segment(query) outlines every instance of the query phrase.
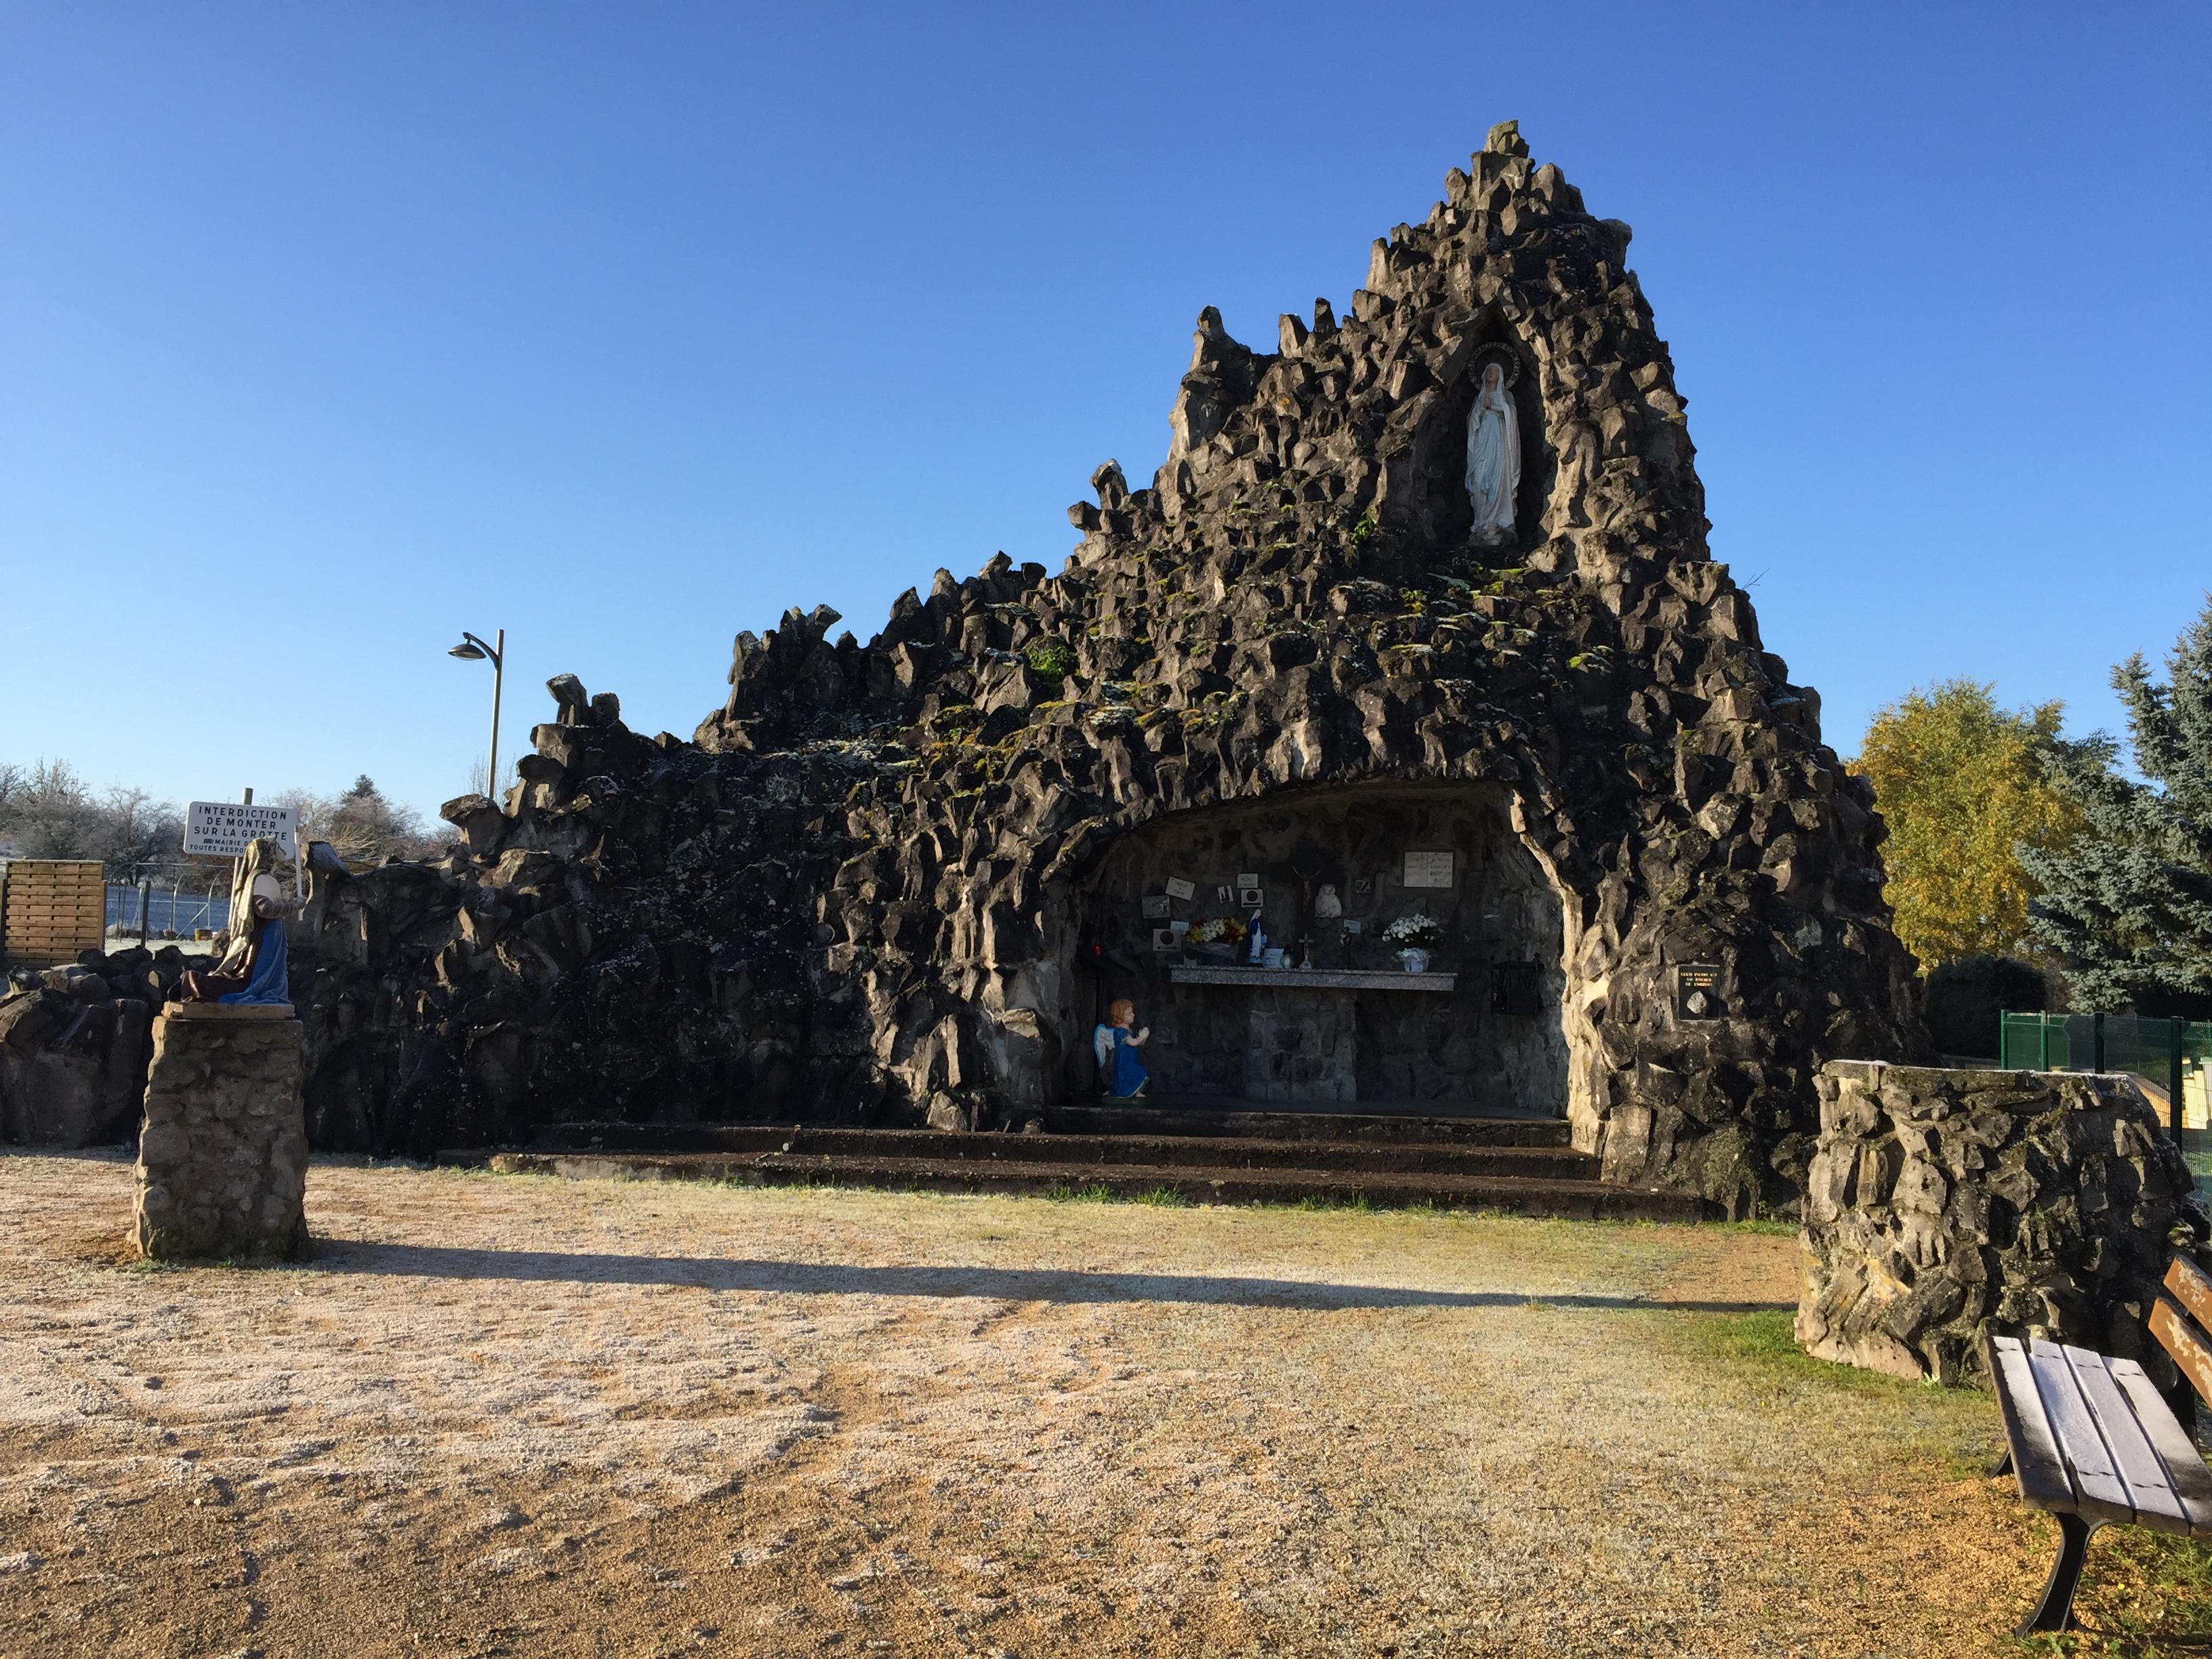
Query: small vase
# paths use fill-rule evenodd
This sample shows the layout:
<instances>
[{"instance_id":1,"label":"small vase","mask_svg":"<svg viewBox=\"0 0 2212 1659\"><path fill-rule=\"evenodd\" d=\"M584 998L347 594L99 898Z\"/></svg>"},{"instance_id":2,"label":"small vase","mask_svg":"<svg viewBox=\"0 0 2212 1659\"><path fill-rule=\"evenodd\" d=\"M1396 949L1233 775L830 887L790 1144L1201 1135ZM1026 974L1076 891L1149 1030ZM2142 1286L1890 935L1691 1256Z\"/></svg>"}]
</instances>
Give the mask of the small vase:
<instances>
[{"instance_id":1,"label":"small vase","mask_svg":"<svg viewBox=\"0 0 2212 1659\"><path fill-rule=\"evenodd\" d=\"M1411 974L1422 974L1427 971L1429 964L1429 953L1424 949L1408 947L1399 951L1401 962L1405 971Z\"/></svg>"}]
</instances>

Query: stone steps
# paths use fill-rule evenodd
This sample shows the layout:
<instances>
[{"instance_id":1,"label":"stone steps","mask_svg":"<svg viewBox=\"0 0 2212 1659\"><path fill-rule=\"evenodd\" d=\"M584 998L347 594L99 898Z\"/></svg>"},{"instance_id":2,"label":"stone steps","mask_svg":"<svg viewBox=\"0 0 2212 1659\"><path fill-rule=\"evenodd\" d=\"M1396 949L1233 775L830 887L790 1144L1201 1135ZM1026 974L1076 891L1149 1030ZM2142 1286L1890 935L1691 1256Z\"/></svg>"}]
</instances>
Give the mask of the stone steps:
<instances>
[{"instance_id":1,"label":"stone steps","mask_svg":"<svg viewBox=\"0 0 2212 1659\"><path fill-rule=\"evenodd\" d=\"M439 1161L565 1177L704 1181L760 1185L837 1184L963 1193L981 1191L1141 1198L1172 1193L1188 1201L1419 1205L1583 1218L1700 1219L1705 1207L1695 1198L1609 1185L1595 1179L1595 1161L1564 1146L1292 1140L1224 1136L955 1135L927 1131L801 1128L726 1125L599 1125L624 1145L444 1153Z\"/></svg>"},{"instance_id":2,"label":"stone steps","mask_svg":"<svg viewBox=\"0 0 2212 1659\"><path fill-rule=\"evenodd\" d=\"M1437 1110L1434 1107L1349 1112L1290 1106L1253 1108L1172 1098L1118 1105L1065 1105L1047 1109L1046 1127L1057 1133L1258 1138L1375 1143L1417 1143L1565 1147L1570 1133L1564 1118L1496 1112Z\"/></svg>"},{"instance_id":3,"label":"stone steps","mask_svg":"<svg viewBox=\"0 0 2212 1659\"><path fill-rule=\"evenodd\" d=\"M590 1135L542 1133L531 1151L597 1153L777 1155L908 1158L994 1166L1001 1164L1291 1170L1503 1176L1564 1179L1595 1179L1597 1160L1564 1144L1331 1140L1218 1135L1071 1133L952 1135L933 1131L738 1125L571 1125L596 1131Z\"/></svg>"}]
</instances>

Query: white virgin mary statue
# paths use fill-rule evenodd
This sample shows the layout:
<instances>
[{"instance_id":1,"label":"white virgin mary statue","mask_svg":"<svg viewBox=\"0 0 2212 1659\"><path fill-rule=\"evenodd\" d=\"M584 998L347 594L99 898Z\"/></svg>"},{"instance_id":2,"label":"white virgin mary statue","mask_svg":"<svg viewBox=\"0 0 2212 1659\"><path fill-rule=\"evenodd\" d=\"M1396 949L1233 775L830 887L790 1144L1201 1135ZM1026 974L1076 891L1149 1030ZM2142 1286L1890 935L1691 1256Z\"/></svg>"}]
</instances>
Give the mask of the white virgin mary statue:
<instances>
[{"instance_id":1,"label":"white virgin mary statue","mask_svg":"<svg viewBox=\"0 0 2212 1659\"><path fill-rule=\"evenodd\" d=\"M1483 368L1480 387L1470 413L1467 455L1466 484L1474 507L1474 532L1478 538L1494 541L1513 528L1516 495L1521 471L1521 442L1515 403L1504 385L1501 365L1493 360Z\"/></svg>"}]
</instances>

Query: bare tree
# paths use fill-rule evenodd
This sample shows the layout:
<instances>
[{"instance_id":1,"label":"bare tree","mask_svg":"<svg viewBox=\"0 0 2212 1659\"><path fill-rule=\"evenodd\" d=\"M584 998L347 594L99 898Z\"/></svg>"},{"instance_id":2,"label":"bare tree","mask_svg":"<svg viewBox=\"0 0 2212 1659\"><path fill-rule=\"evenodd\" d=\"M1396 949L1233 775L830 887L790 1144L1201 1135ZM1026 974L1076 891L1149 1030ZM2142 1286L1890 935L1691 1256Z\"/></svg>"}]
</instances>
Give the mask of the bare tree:
<instances>
[{"instance_id":1,"label":"bare tree","mask_svg":"<svg viewBox=\"0 0 2212 1659\"><path fill-rule=\"evenodd\" d=\"M318 840L331 841L330 823L338 804L337 799L302 787L292 787L270 798L271 804L296 811L296 835L301 844Z\"/></svg>"},{"instance_id":2,"label":"bare tree","mask_svg":"<svg viewBox=\"0 0 2212 1659\"><path fill-rule=\"evenodd\" d=\"M321 823L325 833L317 838L327 840L348 865L357 868L381 864L390 859L425 860L441 856L451 837L428 830L418 813L388 799L368 775L362 774L343 796L331 804Z\"/></svg>"},{"instance_id":3,"label":"bare tree","mask_svg":"<svg viewBox=\"0 0 2212 1659\"><path fill-rule=\"evenodd\" d=\"M182 857L183 819L176 806L133 786L114 785L95 793L68 762L42 760L29 767L0 763L0 841L20 858L98 860L110 882L135 882L148 877L166 879L190 871L197 880L208 866ZM390 859L428 860L442 857L454 837L444 825L427 827L417 812L392 801L364 775L344 793L332 798L299 788L274 796L272 804L297 808L301 841L327 840L350 866L364 869Z\"/></svg>"},{"instance_id":4,"label":"bare tree","mask_svg":"<svg viewBox=\"0 0 2212 1659\"><path fill-rule=\"evenodd\" d=\"M0 830L24 857L33 859L86 859L99 856L98 843L101 841L99 808L81 776L67 762L41 760L20 775L20 782L11 789Z\"/></svg>"},{"instance_id":5,"label":"bare tree","mask_svg":"<svg viewBox=\"0 0 2212 1659\"><path fill-rule=\"evenodd\" d=\"M173 804L155 799L147 790L116 784L104 792L99 801L103 843L98 850L108 880L137 880L174 866L180 860L184 819Z\"/></svg>"},{"instance_id":6,"label":"bare tree","mask_svg":"<svg viewBox=\"0 0 2212 1659\"><path fill-rule=\"evenodd\" d=\"M497 791L492 787L487 756L480 752L473 758L469 776L470 792L484 795L495 800L500 799L501 791L511 788L518 780L519 773L515 763L510 757L501 768L501 778Z\"/></svg>"},{"instance_id":7,"label":"bare tree","mask_svg":"<svg viewBox=\"0 0 2212 1659\"><path fill-rule=\"evenodd\" d=\"M182 831L182 817L173 804L158 800L144 789L117 785L96 794L68 762L41 760L27 769L15 765L0 766L0 836L23 858L99 860L111 881L137 881L152 866L170 865L178 859Z\"/></svg>"}]
</instances>

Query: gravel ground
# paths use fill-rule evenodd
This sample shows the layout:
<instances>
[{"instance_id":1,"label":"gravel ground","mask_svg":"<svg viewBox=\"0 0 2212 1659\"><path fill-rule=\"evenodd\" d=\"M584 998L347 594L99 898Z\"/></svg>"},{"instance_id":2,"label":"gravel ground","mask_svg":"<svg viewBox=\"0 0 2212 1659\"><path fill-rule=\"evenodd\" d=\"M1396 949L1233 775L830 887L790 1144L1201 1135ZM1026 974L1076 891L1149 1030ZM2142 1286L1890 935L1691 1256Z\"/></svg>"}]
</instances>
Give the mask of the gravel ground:
<instances>
[{"instance_id":1,"label":"gravel ground","mask_svg":"<svg viewBox=\"0 0 2212 1659\"><path fill-rule=\"evenodd\" d=\"M293 1269L150 1268L120 1262L130 1166L114 1157L0 1157L0 1656L836 1654L962 1655L1952 1655L1991 1651L2041 1581L2044 1526L1979 1471L1999 1433L1986 1397L1900 1385L1773 1352L1774 1309L1795 1299L1795 1237L1747 1229L1540 1222L1433 1213L1214 1208L550 1180L319 1163L307 1194L319 1253Z\"/></svg>"}]
</instances>

